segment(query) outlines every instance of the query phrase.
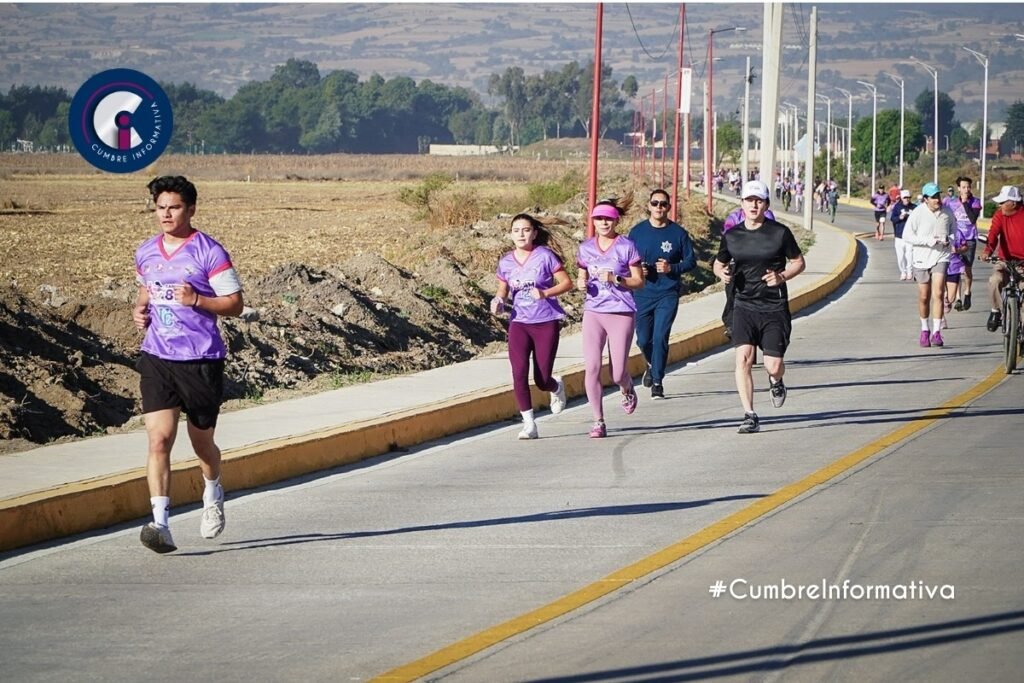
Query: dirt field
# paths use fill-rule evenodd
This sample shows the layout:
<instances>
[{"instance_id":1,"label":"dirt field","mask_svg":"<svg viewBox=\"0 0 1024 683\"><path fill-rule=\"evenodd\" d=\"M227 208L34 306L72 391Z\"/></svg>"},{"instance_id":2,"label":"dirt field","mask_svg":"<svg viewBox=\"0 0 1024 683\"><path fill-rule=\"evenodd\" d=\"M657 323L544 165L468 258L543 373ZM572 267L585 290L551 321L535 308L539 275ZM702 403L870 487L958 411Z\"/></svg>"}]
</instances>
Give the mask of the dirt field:
<instances>
[{"instance_id":1,"label":"dirt field","mask_svg":"<svg viewBox=\"0 0 1024 683\"><path fill-rule=\"evenodd\" d=\"M157 231L144 186L156 174L183 173L197 184L200 199L194 224L224 243L243 279L248 316L221 322L230 350L226 410L459 361L503 348L504 329L485 309L496 282L493 273L499 255L511 247L506 237L511 213L549 211L567 223L554 231L569 261L582 235L583 190L559 207L528 206L527 182L554 181L573 168L585 175L584 162L509 159L463 160L420 157L169 157L142 173L121 177L95 172L75 155L2 155L0 164L0 453L22 450L57 439L77 438L138 427L138 388L134 362L141 337L130 321L130 303L135 297L133 258L135 247ZM416 188L427 174L442 171L460 178L443 192L464 212L449 228L435 228L421 210L398 201L402 188ZM684 223L697 242L703 266L691 276L690 290L695 293L714 281L706 267L718 237L697 202L684 207ZM628 162L609 162L602 167L601 196L621 196L630 189ZM579 293L564 296L572 325L579 323ZM641 218L637 209L622 222L628 227Z\"/></svg>"}]
</instances>

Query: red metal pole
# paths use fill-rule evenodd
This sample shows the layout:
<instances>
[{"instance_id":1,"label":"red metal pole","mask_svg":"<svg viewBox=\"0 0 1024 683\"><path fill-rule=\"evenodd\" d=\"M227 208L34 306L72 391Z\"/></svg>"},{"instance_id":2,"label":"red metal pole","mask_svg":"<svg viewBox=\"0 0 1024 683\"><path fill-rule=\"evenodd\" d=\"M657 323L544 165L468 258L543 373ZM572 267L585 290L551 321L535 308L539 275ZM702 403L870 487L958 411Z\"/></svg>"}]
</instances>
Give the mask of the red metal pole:
<instances>
[{"instance_id":1,"label":"red metal pole","mask_svg":"<svg viewBox=\"0 0 1024 683\"><path fill-rule=\"evenodd\" d=\"M676 110L675 117L673 163L673 173L671 194L672 208L672 220L677 221L679 216L678 209L679 157L680 139L680 127L682 96L683 41L683 37L685 33L685 3L680 3L680 31L678 57Z\"/></svg>"},{"instance_id":2,"label":"red metal pole","mask_svg":"<svg viewBox=\"0 0 1024 683\"><path fill-rule=\"evenodd\" d=\"M596 17L594 68L593 75L593 101L590 132L591 136L591 152L590 179L588 191L589 202L587 209L587 237L591 238L594 234L593 222L589 215L597 200L597 182L599 143L601 74L602 73L601 56L603 16L603 3L598 3Z\"/></svg>"},{"instance_id":3,"label":"red metal pole","mask_svg":"<svg viewBox=\"0 0 1024 683\"><path fill-rule=\"evenodd\" d=\"M656 135L657 123L656 91L652 86L651 97L652 102L651 109L652 135L650 148L651 168L652 176L655 176L657 172L655 150L654 144Z\"/></svg>"},{"instance_id":4,"label":"red metal pole","mask_svg":"<svg viewBox=\"0 0 1024 683\"><path fill-rule=\"evenodd\" d=\"M659 186L664 189L665 185L666 142L668 138L667 134L666 121L668 105L668 76L667 72L664 78L663 100L662 123L662 136L661 159L661 174Z\"/></svg>"},{"instance_id":5,"label":"red metal pole","mask_svg":"<svg viewBox=\"0 0 1024 683\"><path fill-rule=\"evenodd\" d=\"M640 99L640 182L642 183L645 176L646 148L646 121L644 108L645 96L641 96Z\"/></svg>"}]
</instances>

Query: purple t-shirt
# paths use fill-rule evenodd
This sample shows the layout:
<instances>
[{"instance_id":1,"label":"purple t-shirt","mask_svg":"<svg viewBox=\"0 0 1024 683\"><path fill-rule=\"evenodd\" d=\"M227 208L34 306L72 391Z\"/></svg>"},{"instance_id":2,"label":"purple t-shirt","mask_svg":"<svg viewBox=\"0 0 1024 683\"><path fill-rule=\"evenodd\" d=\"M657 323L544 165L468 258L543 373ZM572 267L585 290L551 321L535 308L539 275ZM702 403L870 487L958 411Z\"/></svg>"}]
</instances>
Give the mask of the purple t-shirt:
<instances>
[{"instance_id":1,"label":"purple t-shirt","mask_svg":"<svg viewBox=\"0 0 1024 683\"><path fill-rule=\"evenodd\" d=\"M534 287L543 290L554 286L554 274L565 269L558 258L548 247L539 246L530 251L524 263L519 263L513 250L504 255L499 261L496 274L499 280L508 285L512 302L510 321L526 324L536 324L564 318L565 314L556 298L533 299L529 292Z\"/></svg>"},{"instance_id":2,"label":"purple t-shirt","mask_svg":"<svg viewBox=\"0 0 1024 683\"><path fill-rule=\"evenodd\" d=\"M722 230L723 234L745 220L744 208L740 207L730 213L726 218ZM765 214L766 219L775 220L775 217L773 213L770 209L766 209Z\"/></svg>"},{"instance_id":3,"label":"purple t-shirt","mask_svg":"<svg viewBox=\"0 0 1024 683\"><path fill-rule=\"evenodd\" d=\"M608 270L623 278L631 276L630 266L641 264L641 258L634 242L619 234L606 251L602 251L598 245L599 236L596 236L582 243L577 254L577 265L587 271L588 275L587 291L584 310L600 313L635 313L636 305L630 290L613 282L599 282L598 275L601 271Z\"/></svg>"},{"instance_id":4,"label":"purple t-shirt","mask_svg":"<svg viewBox=\"0 0 1024 683\"><path fill-rule=\"evenodd\" d=\"M873 195L871 201L876 211L884 211L890 202L889 195L883 192L881 193L877 193Z\"/></svg>"},{"instance_id":5,"label":"purple t-shirt","mask_svg":"<svg viewBox=\"0 0 1024 683\"><path fill-rule=\"evenodd\" d=\"M957 232L963 236L964 240L978 240L978 235L977 226L972 221L963 203L957 195L956 197L948 198L943 201L944 205L949 208L957 220ZM968 203L972 210L979 216L982 208L980 200L972 195Z\"/></svg>"},{"instance_id":6,"label":"purple t-shirt","mask_svg":"<svg viewBox=\"0 0 1024 683\"><path fill-rule=\"evenodd\" d=\"M219 332L216 314L180 304L174 300L174 286L188 282L199 295L208 297L229 295L241 291L241 286L226 250L215 240L202 232L196 231L170 254L165 250L162 233L144 242L135 253L137 283L148 289L150 322L141 346L142 351L163 359L176 361L222 359L226 356L226 349Z\"/></svg>"},{"instance_id":7,"label":"purple t-shirt","mask_svg":"<svg viewBox=\"0 0 1024 683\"><path fill-rule=\"evenodd\" d=\"M947 264L947 275L953 275L960 274L965 271L965 264L961 254L957 254L955 250L963 246L967 240L963 233L956 231L952 234L950 241L952 250L950 258Z\"/></svg>"}]
</instances>

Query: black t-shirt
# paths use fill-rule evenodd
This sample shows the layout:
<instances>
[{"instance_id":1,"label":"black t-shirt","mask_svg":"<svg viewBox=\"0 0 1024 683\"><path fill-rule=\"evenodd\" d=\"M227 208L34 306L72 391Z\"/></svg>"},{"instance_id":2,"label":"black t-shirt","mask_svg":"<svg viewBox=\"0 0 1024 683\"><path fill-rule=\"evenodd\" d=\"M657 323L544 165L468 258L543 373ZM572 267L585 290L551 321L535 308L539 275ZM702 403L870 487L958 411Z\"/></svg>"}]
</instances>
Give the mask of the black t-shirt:
<instances>
[{"instance_id":1,"label":"black t-shirt","mask_svg":"<svg viewBox=\"0 0 1024 683\"><path fill-rule=\"evenodd\" d=\"M774 220L766 219L761 227L752 230L747 228L745 222L741 222L723 235L717 260L725 264L734 261L733 280L735 291L735 305L747 309L768 312L788 309L788 291L786 282L775 288L764 283L763 277L767 271L780 271L784 269L788 259L794 259L802 254L793 234L788 227Z\"/></svg>"}]
</instances>

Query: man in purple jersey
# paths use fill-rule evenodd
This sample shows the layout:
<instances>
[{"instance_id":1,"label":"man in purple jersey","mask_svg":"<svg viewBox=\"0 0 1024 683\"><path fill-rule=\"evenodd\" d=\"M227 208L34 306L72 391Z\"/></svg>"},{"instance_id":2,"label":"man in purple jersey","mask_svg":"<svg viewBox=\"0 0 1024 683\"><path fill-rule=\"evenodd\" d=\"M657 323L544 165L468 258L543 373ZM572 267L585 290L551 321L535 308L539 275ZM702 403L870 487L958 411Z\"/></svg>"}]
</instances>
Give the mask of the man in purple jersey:
<instances>
[{"instance_id":1,"label":"man in purple jersey","mask_svg":"<svg viewBox=\"0 0 1024 683\"><path fill-rule=\"evenodd\" d=\"M143 545L161 554L177 550L169 528L170 453L176 438L180 413L184 411L187 417L187 431L205 481L200 532L204 538L215 538L224 529L223 488L220 482L221 453L213 438L222 399L226 350L217 325L218 316L238 316L244 308L240 282L227 253L219 243L190 224L196 210L197 194L195 186L182 176L162 176L147 184L155 205L160 233L139 246L135 255L138 295L133 314L135 325L145 333L137 363L148 442L147 475L154 521L144 526L139 537Z\"/></svg>"}]
</instances>

